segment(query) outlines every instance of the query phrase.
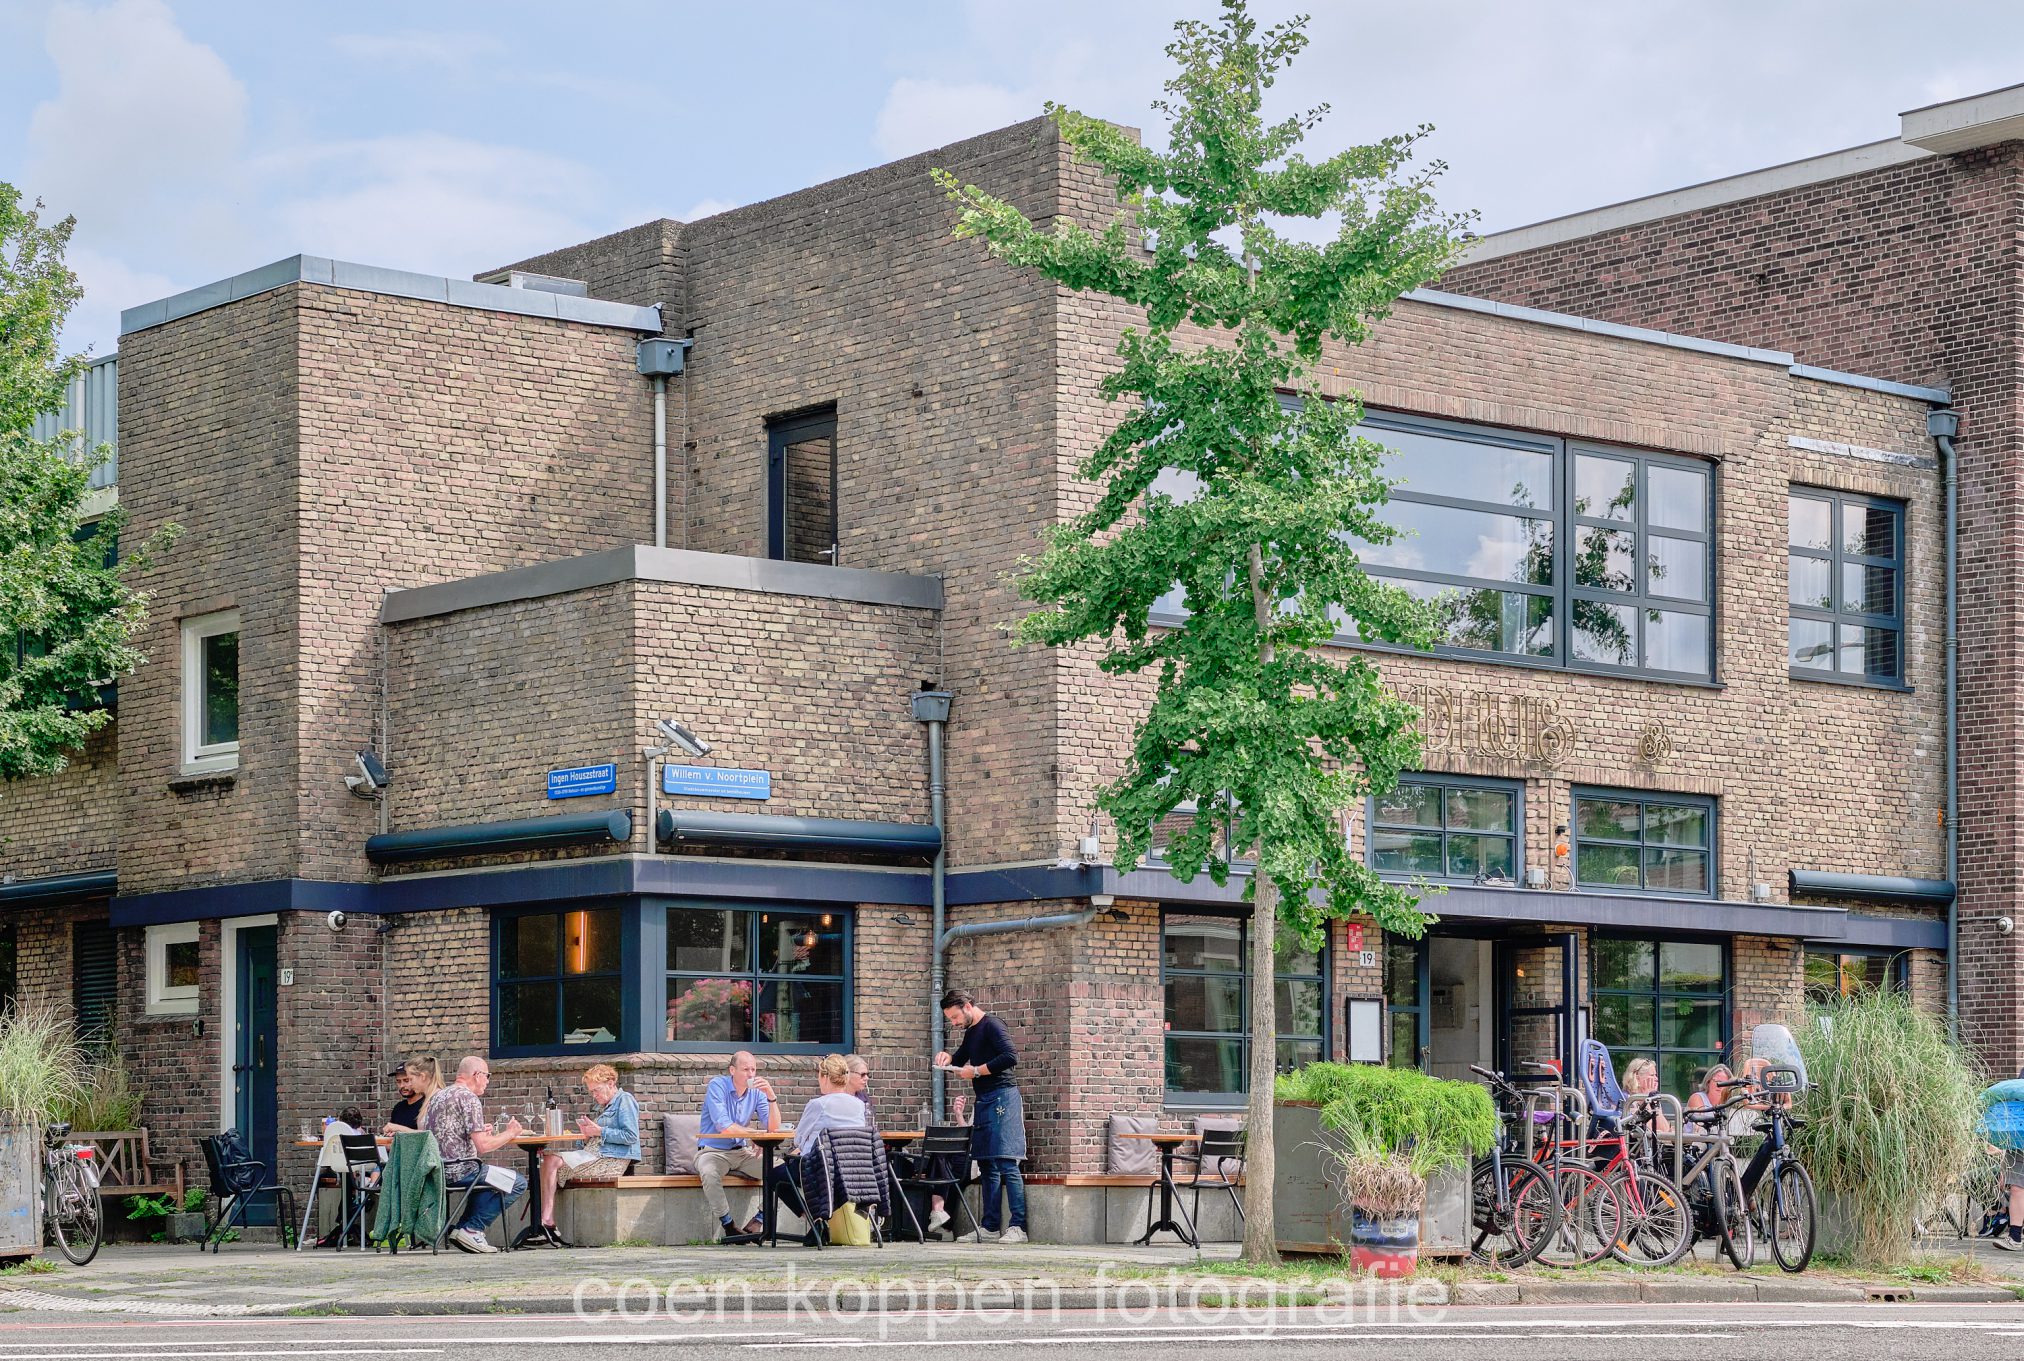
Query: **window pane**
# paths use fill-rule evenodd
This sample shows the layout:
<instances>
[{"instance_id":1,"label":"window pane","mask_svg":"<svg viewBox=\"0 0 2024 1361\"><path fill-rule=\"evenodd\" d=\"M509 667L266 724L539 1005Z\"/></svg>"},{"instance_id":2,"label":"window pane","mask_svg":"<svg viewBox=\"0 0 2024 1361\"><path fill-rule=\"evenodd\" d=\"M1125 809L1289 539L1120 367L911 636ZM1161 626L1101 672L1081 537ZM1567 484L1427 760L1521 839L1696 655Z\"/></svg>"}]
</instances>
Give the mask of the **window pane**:
<instances>
[{"instance_id":1,"label":"window pane","mask_svg":"<svg viewBox=\"0 0 2024 1361\"><path fill-rule=\"evenodd\" d=\"M1450 834L1447 845L1447 876L1459 878L1513 879L1513 860L1512 839L1506 836L1471 834Z\"/></svg>"},{"instance_id":2,"label":"window pane","mask_svg":"<svg viewBox=\"0 0 2024 1361\"><path fill-rule=\"evenodd\" d=\"M1707 598L1706 579L1707 545L1701 542L1654 535L1648 538L1647 565L1647 590L1651 595L1705 603Z\"/></svg>"},{"instance_id":3,"label":"window pane","mask_svg":"<svg viewBox=\"0 0 2024 1361\"><path fill-rule=\"evenodd\" d=\"M1808 950L1804 958L1804 987L1808 1001L1817 1003L1827 1001L1839 996L1841 987L1837 955Z\"/></svg>"},{"instance_id":4,"label":"window pane","mask_svg":"<svg viewBox=\"0 0 2024 1361\"><path fill-rule=\"evenodd\" d=\"M1165 918L1163 934L1165 964L1168 969L1207 970L1226 972L1241 972L1243 968L1241 943L1242 923L1238 918L1175 915Z\"/></svg>"},{"instance_id":5,"label":"window pane","mask_svg":"<svg viewBox=\"0 0 2024 1361\"><path fill-rule=\"evenodd\" d=\"M1318 1040L1278 1040L1276 1048L1276 1071L1282 1074L1294 1072L1309 1064L1317 1062L1322 1058L1322 1043Z\"/></svg>"},{"instance_id":6,"label":"window pane","mask_svg":"<svg viewBox=\"0 0 2024 1361\"><path fill-rule=\"evenodd\" d=\"M1645 852L1645 887L1653 891L1700 894L1708 892L1708 856L1706 852L1663 848L1648 848Z\"/></svg>"},{"instance_id":7,"label":"window pane","mask_svg":"<svg viewBox=\"0 0 2024 1361\"><path fill-rule=\"evenodd\" d=\"M1660 943L1659 962L1659 982L1662 989L1673 991L1721 992L1723 985L1722 946L1715 942L1666 941Z\"/></svg>"},{"instance_id":8,"label":"window pane","mask_svg":"<svg viewBox=\"0 0 2024 1361\"><path fill-rule=\"evenodd\" d=\"M1840 608L1845 612L1885 615L1896 615L1897 572L1895 568L1856 562L1844 562L1842 566L1842 592Z\"/></svg>"},{"instance_id":9,"label":"window pane","mask_svg":"<svg viewBox=\"0 0 2024 1361\"><path fill-rule=\"evenodd\" d=\"M1379 829L1372 832L1372 866L1381 873L1442 875L1442 839L1439 833L1410 833Z\"/></svg>"},{"instance_id":10,"label":"window pane","mask_svg":"<svg viewBox=\"0 0 2024 1361\"><path fill-rule=\"evenodd\" d=\"M1416 1007L1419 1001L1417 975L1418 946L1416 942L1399 936L1387 935L1385 939L1385 977L1386 999L1392 1007Z\"/></svg>"},{"instance_id":11,"label":"window pane","mask_svg":"<svg viewBox=\"0 0 2024 1361\"><path fill-rule=\"evenodd\" d=\"M762 973L841 975L845 972L842 916L834 913L803 915L761 912L758 924L758 969Z\"/></svg>"},{"instance_id":12,"label":"window pane","mask_svg":"<svg viewBox=\"0 0 2024 1361\"><path fill-rule=\"evenodd\" d=\"M1636 465L1630 462L1579 454L1575 460L1575 514L1586 518L1630 521L1635 518L1635 483Z\"/></svg>"},{"instance_id":13,"label":"window pane","mask_svg":"<svg viewBox=\"0 0 2024 1361\"><path fill-rule=\"evenodd\" d=\"M238 656L239 636L236 632L211 636L203 640L203 744L209 745L238 741L238 704L239 682Z\"/></svg>"},{"instance_id":14,"label":"window pane","mask_svg":"<svg viewBox=\"0 0 2024 1361\"><path fill-rule=\"evenodd\" d=\"M1644 805L1646 839L1651 842L1686 846L1705 847L1709 844L1708 825L1709 813L1705 805L1652 803Z\"/></svg>"},{"instance_id":15,"label":"window pane","mask_svg":"<svg viewBox=\"0 0 2024 1361\"><path fill-rule=\"evenodd\" d=\"M1169 1092L1224 1093L1246 1090L1243 1067L1243 1041L1236 1039L1220 1039L1168 1036L1166 1043L1166 1087Z\"/></svg>"},{"instance_id":16,"label":"window pane","mask_svg":"<svg viewBox=\"0 0 2024 1361\"><path fill-rule=\"evenodd\" d=\"M1636 537L1632 531L1585 527L1577 530L1573 572L1575 584L1625 593L1634 593L1638 585L1634 570Z\"/></svg>"},{"instance_id":17,"label":"window pane","mask_svg":"<svg viewBox=\"0 0 2024 1361\"><path fill-rule=\"evenodd\" d=\"M1207 976L1169 975L1165 984L1165 1023L1168 1030L1239 1032L1243 1029L1242 1004L1245 981L1243 975L1217 975Z\"/></svg>"},{"instance_id":18,"label":"window pane","mask_svg":"<svg viewBox=\"0 0 2024 1361\"><path fill-rule=\"evenodd\" d=\"M1640 805L1635 801L1583 798L1576 801L1577 836L1625 840L1639 839L1641 828Z\"/></svg>"},{"instance_id":19,"label":"window pane","mask_svg":"<svg viewBox=\"0 0 2024 1361\"><path fill-rule=\"evenodd\" d=\"M1827 559L1793 555L1788 558L1788 600L1794 606L1824 610L1833 608L1832 589L1832 562Z\"/></svg>"},{"instance_id":20,"label":"window pane","mask_svg":"<svg viewBox=\"0 0 2024 1361\"><path fill-rule=\"evenodd\" d=\"M1476 590L1403 579L1394 582L1416 598L1436 603L1436 645L1521 655L1546 657L1554 655L1553 597L1484 589Z\"/></svg>"},{"instance_id":21,"label":"window pane","mask_svg":"<svg viewBox=\"0 0 2024 1361\"><path fill-rule=\"evenodd\" d=\"M575 911L562 914L561 971L566 974L611 973L619 971L622 950L620 912L607 909L594 911Z\"/></svg>"},{"instance_id":22,"label":"window pane","mask_svg":"<svg viewBox=\"0 0 2024 1361\"><path fill-rule=\"evenodd\" d=\"M1670 611L1647 610L1645 621L1645 666L1653 669L1706 675L1710 668L1709 647L1709 616Z\"/></svg>"},{"instance_id":23,"label":"window pane","mask_svg":"<svg viewBox=\"0 0 2024 1361\"><path fill-rule=\"evenodd\" d=\"M1621 666L1631 666L1637 664L1635 607L1578 599L1571 602L1574 628L1571 652L1575 659Z\"/></svg>"},{"instance_id":24,"label":"window pane","mask_svg":"<svg viewBox=\"0 0 2024 1361\"><path fill-rule=\"evenodd\" d=\"M1834 661L1833 634L1834 626L1829 622L1803 618L1790 618L1789 623L1788 648L1788 662L1791 669L1832 670Z\"/></svg>"},{"instance_id":25,"label":"window pane","mask_svg":"<svg viewBox=\"0 0 2024 1361\"><path fill-rule=\"evenodd\" d=\"M763 1043L841 1044L843 1039L843 984L839 982L763 982L759 991L759 1008L756 1018L758 1039Z\"/></svg>"},{"instance_id":26,"label":"window pane","mask_svg":"<svg viewBox=\"0 0 2024 1361\"><path fill-rule=\"evenodd\" d=\"M752 968L749 944L751 915L744 911L707 911L670 909L667 913L667 965L671 971L694 972L742 972Z\"/></svg>"},{"instance_id":27,"label":"window pane","mask_svg":"<svg viewBox=\"0 0 2024 1361\"><path fill-rule=\"evenodd\" d=\"M1652 988L1655 978L1655 943L1647 940L1596 937L1593 944L1593 988L1598 989L1619 989Z\"/></svg>"},{"instance_id":28,"label":"window pane","mask_svg":"<svg viewBox=\"0 0 2024 1361\"><path fill-rule=\"evenodd\" d=\"M170 942L164 947L165 985L172 988L195 987L200 986L200 947L197 941Z\"/></svg>"},{"instance_id":29,"label":"window pane","mask_svg":"<svg viewBox=\"0 0 2024 1361\"><path fill-rule=\"evenodd\" d=\"M1836 669L1845 674L1891 679L1899 674L1899 633L1895 630L1840 624L1838 630L1840 643Z\"/></svg>"},{"instance_id":30,"label":"window pane","mask_svg":"<svg viewBox=\"0 0 2024 1361\"><path fill-rule=\"evenodd\" d=\"M615 1043L622 1025L621 981L616 977L567 979L562 983L563 1027L562 1044L567 1045Z\"/></svg>"},{"instance_id":31,"label":"window pane","mask_svg":"<svg viewBox=\"0 0 2024 1361\"><path fill-rule=\"evenodd\" d=\"M1705 532L1706 527L1707 497L1707 476L1703 471L1653 464L1647 464L1647 519L1650 526Z\"/></svg>"},{"instance_id":32,"label":"window pane","mask_svg":"<svg viewBox=\"0 0 2024 1361\"><path fill-rule=\"evenodd\" d=\"M789 561L833 565L836 523L832 492L835 457L833 432L790 445L784 450L786 494L786 556Z\"/></svg>"},{"instance_id":33,"label":"window pane","mask_svg":"<svg viewBox=\"0 0 2024 1361\"><path fill-rule=\"evenodd\" d=\"M1418 1068L1418 1046L1417 1013L1393 1010L1390 1014L1391 1043L1387 1056L1387 1065L1396 1068Z\"/></svg>"},{"instance_id":34,"label":"window pane","mask_svg":"<svg viewBox=\"0 0 2024 1361\"><path fill-rule=\"evenodd\" d=\"M1897 513L1891 508L1844 502L1841 507L1843 552L1873 557L1892 558L1896 557L1896 535Z\"/></svg>"},{"instance_id":35,"label":"window pane","mask_svg":"<svg viewBox=\"0 0 2024 1361\"><path fill-rule=\"evenodd\" d=\"M1832 504L1824 500L1796 495L1788 495L1789 540L1789 546L1826 551L1833 548L1832 517Z\"/></svg>"},{"instance_id":36,"label":"window pane","mask_svg":"<svg viewBox=\"0 0 2024 1361\"><path fill-rule=\"evenodd\" d=\"M1637 848L1596 844L1577 845L1577 882L1587 885L1617 888L1634 888L1639 886L1639 852Z\"/></svg>"},{"instance_id":37,"label":"window pane","mask_svg":"<svg viewBox=\"0 0 2024 1361\"><path fill-rule=\"evenodd\" d=\"M1449 828L1483 831L1512 832L1514 816L1514 795L1509 791L1472 788L1458 788L1448 791L1446 803L1446 824Z\"/></svg>"},{"instance_id":38,"label":"window pane","mask_svg":"<svg viewBox=\"0 0 2024 1361\"><path fill-rule=\"evenodd\" d=\"M1275 1025L1277 1034L1296 1036L1317 1036L1322 1032L1324 1007L1322 985L1317 981L1281 980L1275 986Z\"/></svg>"},{"instance_id":39,"label":"window pane","mask_svg":"<svg viewBox=\"0 0 2024 1361\"><path fill-rule=\"evenodd\" d=\"M556 986L553 982L552 983L502 984L498 990L500 1044L506 1046L531 1045L555 1045L559 1040Z\"/></svg>"},{"instance_id":40,"label":"window pane","mask_svg":"<svg viewBox=\"0 0 2024 1361\"><path fill-rule=\"evenodd\" d=\"M1840 960L1840 974L1843 986L1850 992L1873 992L1885 990L1893 984L1892 958L1885 955L1843 955Z\"/></svg>"},{"instance_id":41,"label":"window pane","mask_svg":"<svg viewBox=\"0 0 2024 1361\"><path fill-rule=\"evenodd\" d=\"M1283 936L1275 943L1274 960L1274 975L1307 976L1320 977L1324 970L1321 951L1304 949L1295 938Z\"/></svg>"},{"instance_id":42,"label":"window pane","mask_svg":"<svg viewBox=\"0 0 2024 1361\"><path fill-rule=\"evenodd\" d=\"M560 970L557 943L559 920L555 914L541 914L506 918L502 927L499 970L503 978L555 976Z\"/></svg>"},{"instance_id":43,"label":"window pane","mask_svg":"<svg viewBox=\"0 0 2024 1361\"><path fill-rule=\"evenodd\" d=\"M1386 463L1386 474L1403 479L1406 490L1540 509L1551 507L1553 484L1553 455L1547 451L1510 448L1421 431L1370 429L1361 432L1398 453Z\"/></svg>"},{"instance_id":44,"label":"window pane","mask_svg":"<svg viewBox=\"0 0 2024 1361\"><path fill-rule=\"evenodd\" d=\"M749 1042L752 1038L752 981L745 978L676 978L669 981L667 1040L673 1042Z\"/></svg>"},{"instance_id":45,"label":"window pane","mask_svg":"<svg viewBox=\"0 0 2024 1361\"><path fill-rule=\"evenodd\" d=\"M1366 562L1376 565L1432 571L1492 580L1550 584L1552 577L1552 524L1546 520L1393 499L1378 517L1402 532L1390 545L1365 544L1359 551Z\"/></svg>"},{"instance_id":46,"label":"window pane","mask_svg":"<svg viewBox=\"0 0 2024 1361\"><path fill-rule=\"evenodd\" d=\"M1683 1100L1699 1086L1708 1071L1717 1060L1717 1052L1701 1053L1674 1053L1661 1055L1659 1060L1661 1089Z\"/></svg>"},{"instance_id":47,"label":"window pane","mask_svg":"<svg viewBox=\"0 0 2024 1361\"><path fill-rule=\"evenodd\" d=\"M1691 1001L1667 999L1661 1010L1661 1044L1674 1048L1719 1049L1721 1042L1721 1003L1717 1001Z\"/></svg>"},{"instance_id":48,"label":"window pane","mask_svg":"<svg viewBox=\"0 0 2024 1361\"><path fill-rule=\"evenodd\" d=\"M1655 1044L1655 1001L1651 996L1598 994L1595 998L1597 1037L1613 1047L1649 1047Z\"/></svg>"},{"instance_id":49,"label":"window pane","mask_svg":"<svg viewBox=\"0 0 2024 1361\"><path fill-rule=\"evenodd\" d=\"M1376 821L1386 824L1438 828L1442 823L1441 809L1442 791L1439 787L1421 784L1401 784L1376 801Z\"/></svg>"}]
</instances>

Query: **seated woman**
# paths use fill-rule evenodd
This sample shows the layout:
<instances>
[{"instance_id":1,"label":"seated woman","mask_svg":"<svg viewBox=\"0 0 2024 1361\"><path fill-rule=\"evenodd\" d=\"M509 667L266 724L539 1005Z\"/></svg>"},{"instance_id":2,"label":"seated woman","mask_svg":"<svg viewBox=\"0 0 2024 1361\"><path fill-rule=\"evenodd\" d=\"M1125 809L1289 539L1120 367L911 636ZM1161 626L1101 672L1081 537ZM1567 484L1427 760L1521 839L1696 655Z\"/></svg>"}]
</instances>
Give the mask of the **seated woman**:
<instances>
[{"instance_id":1,"label":"seated woman","mask_svg":"<svg viewBox=\"0 0 2024 1361\"><path fill-rule=\"evenodd\" d=\"M541 1234L553 1246L568 1246L554 1226L557 1186L580 1181L608 1181L623 1176L640 1157L640 1113L636 1098L619 1087L617 1071L608 1064L598 1063L585 1070L583 1077L587 1091L598 1109L595 1117L579 1117L577 1130L590 1141L582 1151L545 1152L540 1160L543 1190Z\"/></svg>"},{"instance_id":2,"label":"seated woman","mask_svg":"<svg viewBox=\"0 0 2024 1361\"><path fill-rule=\"evenodd\" d=\"M1657 1066L1653 1059L1641 1056L1633 1059L1626 1067L1623 1075L1622 1084L1627 1095L1640 1098L1651 1096L1659 1090L1659 1076ZM1652 1106L1653 1129L1658 1133L1667 1134L1671 1132L1670 1122L1658 1106Z\"/></svg>"},{"instance_id":3,"label":"seated woman","mask_svg":"<svg viewBox=\"0 0 2024 1361\"><path fill-rule=\"evenodd\" d=\"M1717 1063L1705 1072L1695 1092L1689 1096L1685 1108L1689 1111L1706 1110L1718 1107L1732 1095L1734 1089L1721 1085L1734 1081L1734 1073L1725 1063Z\"/></svg>"}]
</instances>

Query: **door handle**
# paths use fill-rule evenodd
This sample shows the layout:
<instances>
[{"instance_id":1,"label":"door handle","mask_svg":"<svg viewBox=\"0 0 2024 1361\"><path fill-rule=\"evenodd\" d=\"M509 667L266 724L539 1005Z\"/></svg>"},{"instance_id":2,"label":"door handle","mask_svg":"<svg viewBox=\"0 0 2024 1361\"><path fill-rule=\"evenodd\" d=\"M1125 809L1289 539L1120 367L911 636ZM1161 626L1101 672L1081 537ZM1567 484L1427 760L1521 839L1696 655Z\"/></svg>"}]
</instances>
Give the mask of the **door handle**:
<instances>
[{"instance_id":1,"label":"door handle","mask_svg":"<svg viewBox=\"0 0 2024 1361\"><path fill-rule=\"evenodd\" d=\"M263 1033L256 1037L256 1046L255 1067L263 1068L267 1066L266 1045L266 1038Z\"/></svg>"},{"instance_id":2,"label":"door handle","mask_svg":"<svg viewBox=\"0 0 2024 1361\"><path fill-rule=\"evenodd\" d=\"M232 1070L235 1073L242 1073L250 1070L253 1065L245 1064L234 1064Z\"/></svg>"}]
</instances>

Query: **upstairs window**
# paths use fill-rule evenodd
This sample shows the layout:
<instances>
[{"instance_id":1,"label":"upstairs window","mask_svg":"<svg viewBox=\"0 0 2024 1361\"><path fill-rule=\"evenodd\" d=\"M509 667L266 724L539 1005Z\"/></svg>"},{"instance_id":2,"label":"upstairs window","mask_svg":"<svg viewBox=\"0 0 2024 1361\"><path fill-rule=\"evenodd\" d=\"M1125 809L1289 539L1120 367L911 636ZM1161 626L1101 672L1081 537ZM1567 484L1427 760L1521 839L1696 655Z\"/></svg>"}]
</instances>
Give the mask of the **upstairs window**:
<instances>
[{"instance_id":1,"label":"upstairs window","mask_svg":"<svg viewBox=\"0 0 2024 1361\"><path fill-rule=\"evenodd\" d=\"M837 420L834 406L768 422L768 556L776 560L839 566Z\"/></svg>"},{"instance_id":2,"label":"upstairs window","mask_svg":"<svg viewBox=\"0 0 2024 1361\"><path fill-rule=\"evenodd\" d=\"M239 749L239 657L240 623L238 611L226 611L183 620L181 672L182 685L183 767L188 771L221 770L237 766Z\"/></svg>"},{"instance_id":3,"label":"upstairs window","mask_svg":"<svg viewBox=\"0 0 2024 1361\"><path fill-rule=\"evenodd\" d=\"M1384 875L1462 882L1513 884L1521 864L1518 849L1520 787L1514 783L1446 779L1432 776L1407 776L1389 794L1372 800L1368 857L1372 867Z\"/></svg>"},{"instance_id":4,"label":"upstairs window","mask_svg":"<svg viewBox=\"0 0 2024 1361\"><path fill-rule=\"evenodd\" d=\"M1248 1091L1250 926L1246 916L1171 910L1162 916L1162 979L1164 999L1165 1087L1169 1100L1234 1104ZM1275 953L1275 1067L1282 1074L1323 1058L1327 1051L1327 987L1324 953L1282 943Z\"/></svg>"},{"instance_id":5,"label":"upstairs window","mask_svg":"<svg viewBox=\"0 0 2024 1361\"><path fill-rule=\"evenodd\" d=\"M1684 796L1577 790L1574 799L1574 877L1577 888L1705 896L1713 892L1714 801Z\"/></svg>"},{"instance_id":6,"label":"upstairs window","mask_svg":"<svg viewBox=\"0 0 2024 1361\"><path fill-rule=\"evenodd\" d=\"M1794 488L1788 496L1789 663L1793 677L1883 685L1900 685L1903 674L1902 566L1904 529L1902 503L1843 493Z\"/></svg>"}]
</instances>

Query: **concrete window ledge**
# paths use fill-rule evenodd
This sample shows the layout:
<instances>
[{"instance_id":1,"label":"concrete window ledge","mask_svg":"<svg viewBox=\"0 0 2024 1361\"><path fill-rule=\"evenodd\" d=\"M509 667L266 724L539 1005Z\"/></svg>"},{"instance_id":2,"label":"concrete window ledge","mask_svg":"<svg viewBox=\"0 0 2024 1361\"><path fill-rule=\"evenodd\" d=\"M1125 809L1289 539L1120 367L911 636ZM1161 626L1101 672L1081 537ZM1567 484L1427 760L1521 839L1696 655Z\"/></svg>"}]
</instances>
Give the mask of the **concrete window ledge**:
<instances>
[{"instance_id":1,"label":"concrete window ledge","mask_svg":"<svg viewBox=\"0 0 2024 1361\"><path fill-rule=\"evenodd\" d=\"M236 770L217 771L183 774L173 777L166 783L170 791L178 794L227 789L236 784Z\"/></svg>"}]
</instances>

